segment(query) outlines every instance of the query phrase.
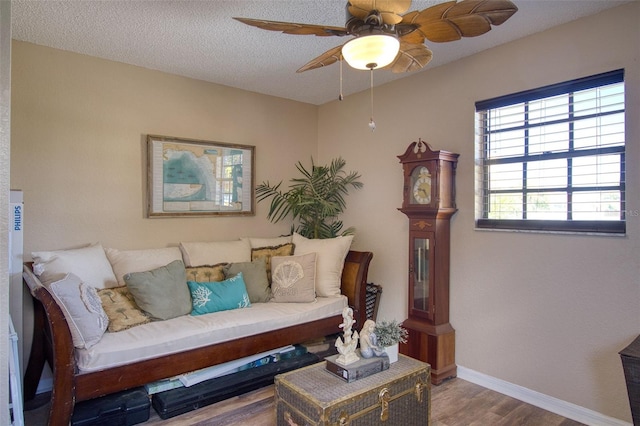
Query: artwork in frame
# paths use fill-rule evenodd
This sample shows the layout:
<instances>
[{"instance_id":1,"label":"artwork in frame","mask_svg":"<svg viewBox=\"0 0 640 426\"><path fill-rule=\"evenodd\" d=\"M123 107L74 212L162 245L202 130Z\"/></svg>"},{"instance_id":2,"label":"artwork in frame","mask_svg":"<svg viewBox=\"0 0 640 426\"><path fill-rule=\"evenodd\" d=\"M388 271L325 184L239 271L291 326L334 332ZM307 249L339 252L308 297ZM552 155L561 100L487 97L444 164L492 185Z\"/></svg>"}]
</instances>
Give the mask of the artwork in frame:
<instances>
[{"instance_id":1,"label":"artwork in frame","mask_svg":"<svg viewBox=\"0 0 640 426\"><path fill-rule=\"evenodd\" d=\"M254 191L255 163L255 146L234 144L154 135L147 135L148 200L147 217L176 217L234 215L254 215L255 195Z\"/></svg>"}]
</instances>

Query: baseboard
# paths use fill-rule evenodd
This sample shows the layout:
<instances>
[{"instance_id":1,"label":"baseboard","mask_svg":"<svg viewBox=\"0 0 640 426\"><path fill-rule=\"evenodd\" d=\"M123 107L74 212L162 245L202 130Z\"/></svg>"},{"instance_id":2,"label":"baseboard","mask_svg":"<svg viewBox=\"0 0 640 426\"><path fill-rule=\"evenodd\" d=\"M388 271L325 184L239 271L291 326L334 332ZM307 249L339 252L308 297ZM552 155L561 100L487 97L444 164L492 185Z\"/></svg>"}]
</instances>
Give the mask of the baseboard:
<instances>
[{"instance_id":1,"label":"baseboard","mask_svg":"<svg viewBox=\"0 0 640 426\"><path fill-rule=\"evenodd\" d=\"M632 426L631 423L626 422L550 396L484 374L458 365L457 370L457 377L511 397L554 413L573 420L587 425L600 426Z\"/></svg>"}]
</instances>

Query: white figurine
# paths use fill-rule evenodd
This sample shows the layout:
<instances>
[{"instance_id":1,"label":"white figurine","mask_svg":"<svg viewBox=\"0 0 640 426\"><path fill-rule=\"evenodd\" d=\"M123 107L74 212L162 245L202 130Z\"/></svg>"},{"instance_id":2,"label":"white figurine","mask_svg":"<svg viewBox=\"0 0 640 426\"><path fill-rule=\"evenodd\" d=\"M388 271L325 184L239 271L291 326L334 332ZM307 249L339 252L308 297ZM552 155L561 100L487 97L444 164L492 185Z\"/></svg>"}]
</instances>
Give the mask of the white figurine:
<instances>
[{"instance_id":1,"label":"white figurine","mask_svg":"<svg viewBox=\"0 0 640 426\"><path fill-rule=\"evenodd\" d=\"M361 331L360 338L360 353L363 358L370 358L374 356L374 354L371 339L375 325L375 322L372 320L366 320Z\"/></svg>"},{"instance_id":2,"label":"white figurine","mask_svg":"<svg viewBox=\"0 0 640 426\"><path fill-rule=\"evenodd\" d=\"M370 358L375 356L378 357L383 356L387 352L382 348L378 347L377 342L377 338L374 332L375 327L376 323L372 320L366 320L363 326L360 336L360 353L363 358Z\"/></svg>"},{"instance_id":3,"label":"white figurine","mask_svg":"<svg viewBox=\"0 0 640 426\"><path fill-rule=\"evenodd\" d=\"M348 365L357 361L360 359L355 352L358 342L359 337L357 331L352 331L352 327L355 322L353 318L353 311L350 307L345 307L342 314L343 318L343 323L338 327L343 328L344 340L339 337L336 341L335 346L340 354L336 360L336 363L343 365Z\"/></svg>"}]
</instances>

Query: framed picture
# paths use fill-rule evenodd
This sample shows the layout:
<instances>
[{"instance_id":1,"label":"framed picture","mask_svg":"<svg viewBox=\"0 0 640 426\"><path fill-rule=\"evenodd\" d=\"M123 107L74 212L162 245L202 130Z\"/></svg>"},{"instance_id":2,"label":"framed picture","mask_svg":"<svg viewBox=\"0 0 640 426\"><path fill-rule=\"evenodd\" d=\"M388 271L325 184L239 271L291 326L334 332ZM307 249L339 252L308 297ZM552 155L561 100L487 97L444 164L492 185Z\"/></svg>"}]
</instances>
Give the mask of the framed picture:
<instances>
[{"instance_id":1,"label":"framed picture","mask_svg":"<svg viewBox=\"0 0 640 426\"><path fill-rule=\"evenodd\" d=\"M148 185L148 217L167 217L237 215L254 215L255 195L254 191L255 161L255 147L251 146L153 135L147 135Z\"/></svg>"}]
</instances>

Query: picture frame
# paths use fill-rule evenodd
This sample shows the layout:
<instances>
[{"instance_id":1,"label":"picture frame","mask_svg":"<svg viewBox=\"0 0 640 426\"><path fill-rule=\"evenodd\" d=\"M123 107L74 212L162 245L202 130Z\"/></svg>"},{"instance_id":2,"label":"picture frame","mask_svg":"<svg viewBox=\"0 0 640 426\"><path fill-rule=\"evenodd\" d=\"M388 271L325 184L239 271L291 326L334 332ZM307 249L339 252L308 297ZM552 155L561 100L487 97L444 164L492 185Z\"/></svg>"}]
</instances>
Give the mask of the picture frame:
<instances>
[{"instance_id":1,"label":"picture frame","mask_svg":"<svg viewBox=\"0 0 640 426\"><path fill-rule=\"evenodd\" d=\"M255 146L155 135L147 135L147 218L168 217L246 216L255 214Z\"/></svg>"}]
</instances>

